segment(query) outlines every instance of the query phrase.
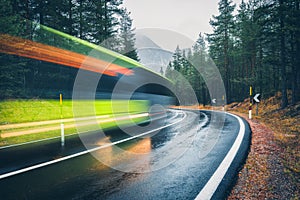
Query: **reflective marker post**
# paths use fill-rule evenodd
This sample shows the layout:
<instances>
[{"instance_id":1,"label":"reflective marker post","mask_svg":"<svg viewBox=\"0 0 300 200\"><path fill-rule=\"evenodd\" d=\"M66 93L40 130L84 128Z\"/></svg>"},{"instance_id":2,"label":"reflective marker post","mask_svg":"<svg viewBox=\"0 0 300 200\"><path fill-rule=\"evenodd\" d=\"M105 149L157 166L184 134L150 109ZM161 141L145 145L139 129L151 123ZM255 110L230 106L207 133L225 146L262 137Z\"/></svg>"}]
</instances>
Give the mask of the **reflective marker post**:
<instances>
[{"instance_id":1,"label":"reflective marker post","mask_svg":"<svg viewBox=\"0 0 300 200\"><path fill-rule=\"evenodd\" d=\"M63 118L62 111L62 94L60 94L60 110L61 124L61 145L63 148L65 143L64 128Z\"/></svg>"},{"instance_id":2,"label":"reflective marker post","mask_svg":"<svg viewBox=\"0 0 300 200\"><path fill-rule=\"evenodd\" d=\"M249 112L249 119L252 119L252 97L253 91L252 90L252 86L250 86L250 92L249 90L250 99Z\"/></svg>"},{"instance_id":3,"label":"reflective marker post","mask_svg":"<svg viewBox=\"0 0 300 200\"><path fill-rule=\"evenodd\" d=\"M222 106L222 110L225 111L225 95L223 95L222 98L223 103Z\"/></svg>"},{"instance_id":4,"label":"reflective marker post","mask_svg":"<svg viewBox=\"0 0 300 200\"><path fill-rule=\"evenodd\" d=\"M252 119L252 104L250 102L249 111L249 119Z\"/></svg>"},{"instance_id":5,"label":"reflective marker post","mask_svg":"<svg viewBox=\"0 0 300 200\"><path fill-rule=\"evenodd\" d=\"M260 101L260 94L259 93L255 95L253 99L254 99L254 101L256 104L256 116L258 116L258 105Z\"/></svg>"},{"instance_id":6,"label":"reflective marker post","mask_svg":"<svg viewBox=\"0 0 300 200\"><path fill-rule=\"evenodd\" d=\"M65 140L64 135L64 125L62 121L61 126L61 146L64 147Z\"/></svg>"}]
</instances>

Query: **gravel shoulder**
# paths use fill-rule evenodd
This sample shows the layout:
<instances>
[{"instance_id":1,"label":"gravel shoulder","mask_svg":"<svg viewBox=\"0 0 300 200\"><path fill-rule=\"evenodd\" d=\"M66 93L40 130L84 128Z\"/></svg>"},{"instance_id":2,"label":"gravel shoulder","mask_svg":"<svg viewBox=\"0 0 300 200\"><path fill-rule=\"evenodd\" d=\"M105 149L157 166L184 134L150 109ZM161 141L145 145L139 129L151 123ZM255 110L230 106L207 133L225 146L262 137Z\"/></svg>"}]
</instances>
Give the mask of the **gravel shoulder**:
<instances>
[{"instance_id":1,"label":"gravel shoulder","mask_svg":"<svg viewBox=\"0 0 300 200\"><path fill-rule=\"evenodd\" d=\"M239 172L237 181L228 198L229 200L238 199L299 199L299 185L295 183L295 176L287 172L282 160L284 149L276 143L274 136L274 132L266 125L255 119L249 120L246 114L234 113L246 119L250 125L252 132L251 148L246 162L240 172Z\"/></svg>"}]
</instances>

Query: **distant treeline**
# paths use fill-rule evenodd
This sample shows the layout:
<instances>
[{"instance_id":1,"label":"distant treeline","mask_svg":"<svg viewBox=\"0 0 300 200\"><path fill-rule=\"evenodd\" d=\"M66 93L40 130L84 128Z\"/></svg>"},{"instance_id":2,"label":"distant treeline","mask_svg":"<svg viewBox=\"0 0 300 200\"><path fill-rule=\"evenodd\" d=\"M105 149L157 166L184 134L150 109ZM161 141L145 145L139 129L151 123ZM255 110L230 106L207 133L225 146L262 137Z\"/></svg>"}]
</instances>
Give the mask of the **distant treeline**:
<instances>
[{"instance_id":1,"label":"distant treeline","mask_svg":"<svg viewBox=\"0 0 300 200\"><path fill-rule=\"evenodd\" d=\"M138 59L136 50L134 46L135 40L135 36L133 33L131 14L122 6L123 0L17 0L0 0L0 33L12 35L50 45L60 48L71 50L76 48L77 52L79 46L68 43L67 39L63 40L59 38L41 31L39 24L44 25L95 44L99 44L113 50L137 60ZM41 97L46 98L55 96L57 91L68 93L72 91L73 84L78 70L60 65L45 62L2 53L0 53L0 99L11 98L37 98ZM85 48L79 51L79 52L87 55L91 49Z\"/></svg>"},{"instance_id":2,"label":"distant treeline","mask_svg":"<svg viewBox=\"0 0 300 200\"><path fill-rule=\"evenodd\" d=\"M208 44L208 54L214 61L222 75L226 90L227 102L240 101L249 96L249 86L253 86L256 93L260 93L265 97L271 96L278 92L282 92L282 102L281 107L283 108L290 104L294 104L300 100L300 4L300 0L256 0L242 1L236 14L234 11L236 7L231 0L219 0L219 15L211 17L210 23L214 32L205 36L200 35L198 42L202 49L206 49L204 39L206 39ZM187 77L198 81L194 87L199 97L200 103L207 103L207 90L203 80L189 69L191 66L181 58L185 57L189 60L194 57L199 55L200 50L195 49L182 51L184 50L177 49L174 55L174 60L168 69L177 69ZM288 91L291 91L291 99L288 99Z\"/></svg>"}]
</instances>

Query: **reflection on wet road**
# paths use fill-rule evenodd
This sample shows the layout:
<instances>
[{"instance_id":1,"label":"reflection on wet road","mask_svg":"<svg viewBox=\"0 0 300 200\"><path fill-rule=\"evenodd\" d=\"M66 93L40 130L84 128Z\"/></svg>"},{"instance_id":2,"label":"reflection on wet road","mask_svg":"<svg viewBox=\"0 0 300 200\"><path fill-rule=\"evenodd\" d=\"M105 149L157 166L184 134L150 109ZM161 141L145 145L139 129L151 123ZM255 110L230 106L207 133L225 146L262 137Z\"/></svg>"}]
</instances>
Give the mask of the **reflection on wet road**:
<instances>
[{"instance_id":1,"label":"reflection on wet road","mask_svg":"<svg viewBox=\"0 0 300 200\"><path fill-rule=\"evenodd\" d=\"M213 114L209 112L185 111L185 118L177 124L124 142L108 146L102 149L58 163L0 180L1 196L5 199L194 199L218 166L230 148L237 135L239 127L233 117L223 113ZM84 142L93 141L84 146L91 146L105 144L122 140L136 134L130 127L123 130L105 132L105 138L89 139ZM183 114L179 114L175 117L171 113L167 120L158 120L156 125L162 126L183 118ZM147 131L147 125L141 128ZM220 123L222 117L224 122Z\"/></svg>"}]
</instances>

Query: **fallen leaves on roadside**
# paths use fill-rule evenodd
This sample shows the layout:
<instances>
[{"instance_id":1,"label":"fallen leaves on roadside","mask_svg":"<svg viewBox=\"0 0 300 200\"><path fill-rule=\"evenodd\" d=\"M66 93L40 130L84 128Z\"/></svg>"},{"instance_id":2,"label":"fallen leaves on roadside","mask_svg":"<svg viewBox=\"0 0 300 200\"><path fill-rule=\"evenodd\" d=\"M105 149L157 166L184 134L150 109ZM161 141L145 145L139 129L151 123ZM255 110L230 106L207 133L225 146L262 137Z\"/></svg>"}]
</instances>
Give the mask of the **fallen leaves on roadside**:
<instances>
[{"instance_id":1,"label":"fallen leaves on roadside","mask_svg":"<svg viewBox=\"0 0 300 200\"><path fill-rule=\"evenodd\" d=\"M280 96L276 96L261 102L259 106L259 117L255 116L253 120L248 120L252 131L252 142L250 151L246 162L243 168L239 173L237 183L233 189L228 199L300 199L300 144L299 146L300 138L300 104L290 106L283 110L279 110ZM248 105L249 99L240 104L234 103L229 106L230 110L236 112L247 120Z\"/></svg>"}]
</instances>

